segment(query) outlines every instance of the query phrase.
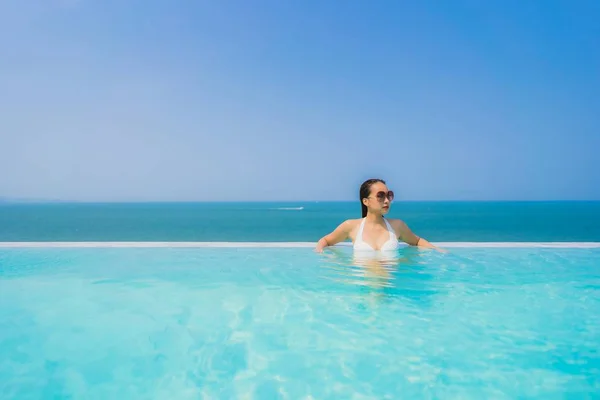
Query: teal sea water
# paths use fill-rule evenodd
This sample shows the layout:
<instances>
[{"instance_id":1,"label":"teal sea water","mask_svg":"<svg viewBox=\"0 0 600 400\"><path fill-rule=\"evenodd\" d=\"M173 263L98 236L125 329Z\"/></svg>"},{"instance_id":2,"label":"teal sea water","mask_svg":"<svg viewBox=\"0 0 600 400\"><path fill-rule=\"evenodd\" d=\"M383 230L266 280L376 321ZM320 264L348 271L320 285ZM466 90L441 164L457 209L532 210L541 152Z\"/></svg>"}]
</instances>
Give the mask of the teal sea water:
<instances>
[{"instance_id":1,"label":"teal sea water","mask_svg":"<svg viewBox=\"0 0 600 400\"><path fill-rule=\"evenodd\" d=\"M165 203L91 204L69 203L27 204L0 204L0 241L231 241L238 242L285 241L315 241L345 219L361 217L359 202L330 203L326 202L299 202L289 203ZM399 202L393 204L389 217L404 219L415 232L433 241L600 241L600 202Z\"/></svg>"},{"instance_id":2,"label":"teal sea water","mask_svg":"<svg viewBox=\"0 0 600 400\"><path fill-rule=\"evenodd\" d=\"M391 399L597 399L600 389L600 249L486 249L460 248L446 254L409 248L402 249L395 260L356 263L348 248L332 249L322 254L299 248L106 249L12 248L0 250L0 399Z\"/></svg>"},{"instance_id":3,"label":"teal sea water","mask_svg":"<svg viewBox=\"0 0 600 400\"><path fill-rule=\"evenodd\" d=\"M355 399L511 399L598 398L600 387L600 249L568 244L569 248L491 248L457 247L445 253L405 247L388 259L355 258L348 247L330 248L320 255L307 248L244 247L239 244L224 248L59 248L50 246L19 248L8 241L123 241L282 242L315 241L347 218L359 217L359 203L297 203L93 204L0 204L0 273L0 398L175 399ZM435 242L600 242L600 202L496 203L397 203L389 216L403 219L419 234Z\"/></svg>"}]
</instances>

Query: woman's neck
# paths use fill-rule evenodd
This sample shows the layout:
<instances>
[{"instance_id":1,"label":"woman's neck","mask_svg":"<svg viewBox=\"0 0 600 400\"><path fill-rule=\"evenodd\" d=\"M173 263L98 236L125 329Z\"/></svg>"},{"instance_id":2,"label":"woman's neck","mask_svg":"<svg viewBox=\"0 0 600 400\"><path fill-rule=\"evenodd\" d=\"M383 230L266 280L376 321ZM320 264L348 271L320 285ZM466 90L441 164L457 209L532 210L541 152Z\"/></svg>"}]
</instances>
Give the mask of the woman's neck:
<instances>
[{"instance_id":1,"label":"woman's neck","mask_svg":"<svg viewBox=\"0 0 600 400\"><path fill-rule=\"evenodd\" d=\"M366 217L366 221L372 223L382 223L384 218L383 219L383 215L380 214L368 213Z\"/></svg>"}]
</instances>

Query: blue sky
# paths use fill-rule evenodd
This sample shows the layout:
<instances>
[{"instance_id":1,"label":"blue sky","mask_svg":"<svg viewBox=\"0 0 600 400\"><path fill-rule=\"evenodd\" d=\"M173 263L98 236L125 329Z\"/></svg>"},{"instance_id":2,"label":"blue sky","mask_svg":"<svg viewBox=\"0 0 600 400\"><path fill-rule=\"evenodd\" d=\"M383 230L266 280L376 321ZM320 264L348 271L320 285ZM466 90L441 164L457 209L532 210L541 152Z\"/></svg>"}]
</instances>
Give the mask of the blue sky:
<instances>
[{"instance_id":1,"label":"blue sky","mask_svg":"<svg viewBox=\"0 0 600 400\"><path fill-rule=\"evenodd\" d=\"M0 4L0 197L23 197L74 200L355 200L360 182L369 177L384 177L402 200L600 199L600 1L495 1L264 1L4 0Z\"/></svg>"}]
</instances>

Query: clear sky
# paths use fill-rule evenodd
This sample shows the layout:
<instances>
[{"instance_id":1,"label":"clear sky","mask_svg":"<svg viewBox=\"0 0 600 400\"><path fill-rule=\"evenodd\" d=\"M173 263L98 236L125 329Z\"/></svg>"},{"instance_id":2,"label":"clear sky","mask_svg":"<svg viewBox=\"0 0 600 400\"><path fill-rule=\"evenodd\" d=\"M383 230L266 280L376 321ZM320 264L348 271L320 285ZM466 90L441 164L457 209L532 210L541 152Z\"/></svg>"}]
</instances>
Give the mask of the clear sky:
<instances>
[{"instance_id":1,"label":"clear sky","mask_svg":"<svg viewBox=\"0 0 600 400\"><path fill-rule=\"evenodd\" d=\"M1 0L0 9L0 196L81 200L355 200L360 182L372 176L385 178L401 200L600 199L600 1L358 1L304 0L300 1L32 0Z\"/></svg>"}]
</instances>

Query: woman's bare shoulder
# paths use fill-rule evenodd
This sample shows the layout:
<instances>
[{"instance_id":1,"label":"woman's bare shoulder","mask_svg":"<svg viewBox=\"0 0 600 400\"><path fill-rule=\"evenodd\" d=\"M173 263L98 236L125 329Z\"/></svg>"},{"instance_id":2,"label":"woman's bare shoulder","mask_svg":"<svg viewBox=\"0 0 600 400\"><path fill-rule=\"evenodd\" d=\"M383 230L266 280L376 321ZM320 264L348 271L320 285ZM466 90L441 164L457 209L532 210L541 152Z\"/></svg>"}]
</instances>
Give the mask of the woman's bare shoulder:
<instances>
[{"instance_id":1,"label":"woman's bare shoulder","mask_svg":"<svg viewBox=\"0 0 600 400\"><path fill-rule=\"evenodd\" d=\"M407 225L403 220L399 219L387 219L390 224L397 232L400 231L401 231L407 228Z\"/></svg>"},{"instance_id":2,"label":"woman's bare shoulder","mask_svg":"<svg viewBox=\"0 0 600 400\"><path fill-rule=\"evenodd\" d=\"M355 236L357 231L360 224L361 219L346 219L342 224L344 225L346 233L348 238L354 241Z\"/></svg>"},{"instance_id":3,"label":"woman's bare shoulder","mask_svg":"<svg viewBox=\"0 0 600 400\"><path fill-rule=\"evenodd\" d=\"M344 222L349 228L353 229L359 225L362 220L361 218L358 218L354 219L348 219Z\"/></svg>"},{"instance_id":4,"label":"woman's bare shoulder","mask_svg":"<svg viewBox=\"0 0 600 400\"><path fill-rule=\"evenodd\" d=\"M400 225L405 225L405 222L403 220L395 218L394 219L390 218L386 218L390 224L395 225L393 224Z\"/></svg>"}]
</instances>

